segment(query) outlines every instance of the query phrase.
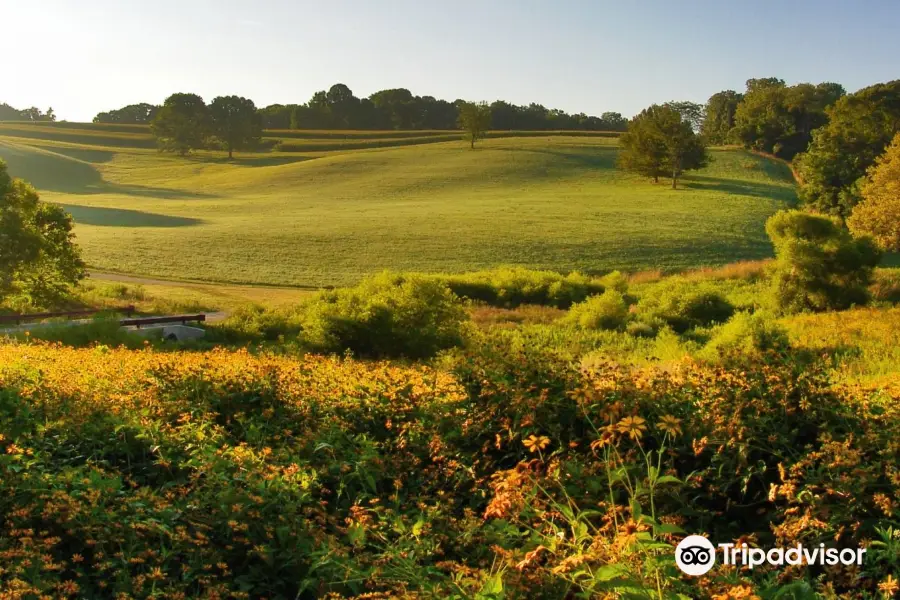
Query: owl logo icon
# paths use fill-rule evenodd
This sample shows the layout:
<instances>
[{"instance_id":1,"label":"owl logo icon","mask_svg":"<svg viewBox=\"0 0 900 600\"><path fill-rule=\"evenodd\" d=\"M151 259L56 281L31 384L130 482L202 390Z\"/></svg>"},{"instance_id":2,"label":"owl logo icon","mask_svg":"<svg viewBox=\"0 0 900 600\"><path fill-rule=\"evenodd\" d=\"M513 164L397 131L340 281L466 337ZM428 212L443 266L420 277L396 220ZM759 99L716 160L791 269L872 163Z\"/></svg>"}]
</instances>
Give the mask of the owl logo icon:
<instances>
[{"instance_id":1,"label":"owl logo icon","mask_svg":"<svg viewBox=\"0 0 900 600\"><path fill-rule=\"evenodd\" d=\"M708 572L715 565L715 549L712 543L705 537L697 535L692 535L683 539L676 548L675 557L677 566L685 573L692 576L699 576Z\"/></svg>"}]
</instances>

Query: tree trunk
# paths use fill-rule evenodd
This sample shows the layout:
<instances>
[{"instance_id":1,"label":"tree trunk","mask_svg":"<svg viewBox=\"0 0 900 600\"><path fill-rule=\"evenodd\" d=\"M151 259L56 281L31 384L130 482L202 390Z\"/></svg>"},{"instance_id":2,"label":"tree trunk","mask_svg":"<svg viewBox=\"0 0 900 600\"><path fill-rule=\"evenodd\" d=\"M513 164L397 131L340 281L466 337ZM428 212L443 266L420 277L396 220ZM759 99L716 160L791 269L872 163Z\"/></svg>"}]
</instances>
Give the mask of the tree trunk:
<instances>
[{"instance_id":1,"label":"tree trunk","mask_svg":"<svg viewBox=\"0 0 900 600\"><path fill-rule=\"evenodd\" d=\"M659 182L659 178L657 173L655 176L654 174L654 183L658 183Z\"/></svg>"},{"instance_id":2,"label":"tree trunk","mask_svg":"<svg viewBox=\"0 0 900 600\"><path fill-rule=\"evenodd\" d=\"M673 169L672 180L672 189L677 189L677 171Z\"/></svg>"},{"instance_id":3,"label":"tree trunk","mask_svg":"<svg viewBox=\"0 0 900 600\"><path fill-rule=\"evenodd\" d=\"M229 160L232 160L233 158L233 149L230 144L228 147L228 156Z\"/></svg>"},{"instance_id":4,"label":"tree trunk","mask_svg":"<svg viewBox=\"0 0 900 600\"><path fill-rule=\"evenodd\" d=\"M471 138L470 143L471 141L470 149L474 149L474 143L475 139L474 134Z\"/></svg>"}]
</instances>

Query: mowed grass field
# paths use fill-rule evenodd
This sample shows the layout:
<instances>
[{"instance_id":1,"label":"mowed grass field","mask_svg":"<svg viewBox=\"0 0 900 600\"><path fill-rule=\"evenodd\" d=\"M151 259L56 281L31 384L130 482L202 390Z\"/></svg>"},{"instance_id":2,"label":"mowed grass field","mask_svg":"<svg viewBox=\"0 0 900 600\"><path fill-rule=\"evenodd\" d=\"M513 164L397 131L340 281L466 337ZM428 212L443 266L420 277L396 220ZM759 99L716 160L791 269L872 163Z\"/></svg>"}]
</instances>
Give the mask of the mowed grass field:
<instances>
[{"instance_id":1,"label":"mowed grass field","mask_svg":"<svg viewBox=\"0 0 900 600\"><path fill-rule=\"evenodd\" d=\"M771 248L764 231L765 218L795 200L793 180L786 166L737 150L713 150L711 166L684 179L679 190L670 190L668 180L655 184L615 169L616 139L609 137L550 134L492 137L471 151L463 140L414 143L426 135L447 136L447 131L407 137L416 145L341 150L325 145L321 151L240 153L233 163L217 152L183 158L161 154L144 145L144 134L132 126L95 128L83 125L42 127L0 124L0 157L7 161L11 174L33 182L46 200L62 204L75 217L77 237L93 269L166 278L278 285L343 285L382 269L459 273L503 264L594 273L610 270L681 269L771 256ZM309 138L291 138L291 143L335 142L323 132L310 132ZM379 138L368 133L351 141L402 139L405 135Z\"/></svg>"}]
</instances>

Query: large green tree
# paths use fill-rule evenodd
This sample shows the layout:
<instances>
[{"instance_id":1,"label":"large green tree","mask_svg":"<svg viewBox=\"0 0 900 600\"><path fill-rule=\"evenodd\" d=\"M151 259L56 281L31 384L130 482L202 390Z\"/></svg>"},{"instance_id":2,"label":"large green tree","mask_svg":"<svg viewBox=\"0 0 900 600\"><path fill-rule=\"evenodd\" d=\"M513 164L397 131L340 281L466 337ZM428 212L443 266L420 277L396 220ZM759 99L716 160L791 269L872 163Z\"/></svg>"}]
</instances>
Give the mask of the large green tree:
<instances>
[{"instance_id":1,"label":"large green tree","mask_svg":"<svg viewBox=\"0 0 900 600\"><path fill-rule=\"evenodd\" d=\"M184 93L176 93L168 97L154 118L151 124L151 129L157 140L157 144L162 151L175 152L183 156L193 150L205 147L211 132L211 122L208 108L202 98L196 94Z\"/></svg>"},{"instance_id":2,"label":"large green tree","mask_svg":"<svg viewBox=\"0 0 900 600\"><path fill-rule=\"evenodd\" d=\"M254 147L260 140L262 133L262 120L252 100L237 96L222 96L214 99L209 106L212 133L225 146L230 160L233 156L233 150L245 150Z\"/></svg>"},{"instance_id":3,"label":"large green tree","mask_svg":"<svg viewBox=\"0 0 900 600\"><path fill-rule=\"evenodd\" d=\"M749 148L772 153L789 160L807 148L813 131L827 122L826 109L845 93L843 87L834 83L785 85L783 80L772 78L747 80L747 90L734 112L734 126L729 136Z\"/></svg>"},{"instance_id":4,"label":"large green tree","mask_svg":"<svg viewBox=\"0 0 900 600\"><path fill-rule=\"evenodd\" d=\"M627 130L620 138L618 163L620 167L658 180L659 176L671 176L673 189L677 188L677 180L686 171L701 168L707 164L708 158L703 140L696 134L690 121L684 118L681 112L670 105L653 105L632 119Z\"/></svg>"},{"instance_id":5,"label":"large green tree","mask_svg":"<svg viewBox=\"0 0 900 600\"><path fill-rule=\"evenodd\" d=\"M57 205L41 202L34 188L23 180L13 178L8 174L6 164L0 159L0 303L12 296L23 297L32 305L41 307L53 304L66 294L67 289L84 277L85 269L72 233L73 223L70 215Z\"/></svg>"},{"instance_id":6,"label":"large green tree","mask_svg":"<svg viewBox=\"0 0 900 600\"><path fill-rule=\"evenodd\" d=\"M707 102L704 111L704 117L700 128L701 134L709 144L724 144L730 141L730 133L735 123L735 112L744 95L732 90L726 90L712 95Z\"/></svg>"},{"instance_id":7,"label":"large green tree","mask_svg":"<svg viewBox=\"0 0 900 600\"><path fill-rule=\"evenodd\" d=\"M827 110L828 124L814 131L808 151L796 159L795 163L801 176L800 197L808 205L822 212L846 217L860 200L860 185L867 170L884 151L886 146L900 129L900 79L889 82L873 85L841 98Z\"/></svg>"},{"instance_id":8,"label":"large green tree","mask_svg":"<svg viewBox=\"0 0 900 600\"><path fill-rule=\"evenodd\" d=\"M459 118L458 123L460 128L464 130L466 134L466 139L470 141L470 147L474 149L474 145L477 140L484 138L491 125L491 109L489 105L483 102L479 103L462 102L458 108L459 112Z\"/></svg>"}]
</instances>

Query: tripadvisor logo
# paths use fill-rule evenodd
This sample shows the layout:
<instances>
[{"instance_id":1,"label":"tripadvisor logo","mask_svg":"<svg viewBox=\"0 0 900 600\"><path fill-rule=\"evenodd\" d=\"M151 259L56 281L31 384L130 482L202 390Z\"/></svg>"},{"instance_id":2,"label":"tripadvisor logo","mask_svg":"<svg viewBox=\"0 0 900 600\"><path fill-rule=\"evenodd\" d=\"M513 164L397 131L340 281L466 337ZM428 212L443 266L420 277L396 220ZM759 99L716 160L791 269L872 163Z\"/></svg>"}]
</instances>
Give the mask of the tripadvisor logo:
<instances>
[{"instance_id":1,"label":"tripadvisor logo","mask_svg":"<svg viewBox=\"0 0 900 600\"><path fill-rule=\"evenodd\" d=\"M823 543L816 547L805 547L801 544L791 548L772 548L767 551L760 548L752 548L745 546L738 547L733 543L721 543L717 545L722 551L722 564L733 566L745 566L751 569L764 564L776 566L794 565L862 565L863 559L866 549L860 548L855 549L849 548L840 549L826 548ZM676 548L675 555L676 564L686 574L696 576L705 575L716 563L716 548L705 536L691 535L683 539Z\"/></svg>"}]
</instances>

